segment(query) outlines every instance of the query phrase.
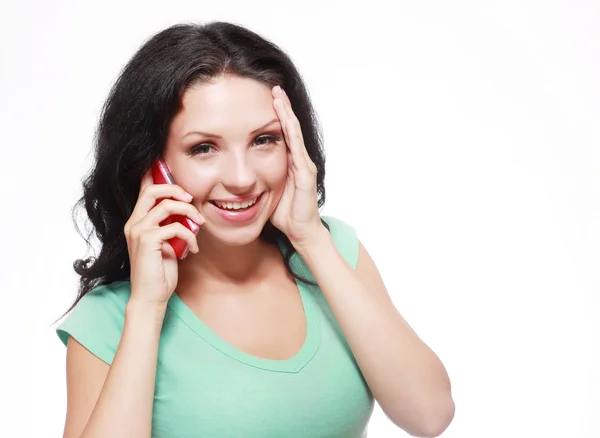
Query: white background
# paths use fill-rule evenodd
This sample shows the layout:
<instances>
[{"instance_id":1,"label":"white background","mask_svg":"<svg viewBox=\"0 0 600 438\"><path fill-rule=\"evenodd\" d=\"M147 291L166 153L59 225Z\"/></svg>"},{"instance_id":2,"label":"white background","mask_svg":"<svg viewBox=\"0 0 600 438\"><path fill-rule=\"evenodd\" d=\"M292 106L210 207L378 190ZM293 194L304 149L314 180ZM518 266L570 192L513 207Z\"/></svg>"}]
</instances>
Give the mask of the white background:
<instances>
[{"instance_id":1,"label":"white background","mask_svg":"<svg viewBox=\"0 0 600 438\"><path fill-rule=\"evenodd\" d=\"M88 254L70 219L70 209L81 194L80 181L91 162L92 135L102 103L119 70L147 37L176 22L222 19L244 24L276 42L291 55L305 79L324 129L327 154L327 204L323 211L351 223L376 261L398 310L443 360L452 381L457 416L442 437L600 437L600 383L598 303L600 273L600 3L594 0L532 1L368 2L194 1L40 1L3 2L0 12L1 241L2 315L0 435L8 437L61 437L65 411L65 350L50 325L74 300L77 280L71 262ZM370 437L406 436L377 408L369 425Z\"/></svg>"}]
</instances>

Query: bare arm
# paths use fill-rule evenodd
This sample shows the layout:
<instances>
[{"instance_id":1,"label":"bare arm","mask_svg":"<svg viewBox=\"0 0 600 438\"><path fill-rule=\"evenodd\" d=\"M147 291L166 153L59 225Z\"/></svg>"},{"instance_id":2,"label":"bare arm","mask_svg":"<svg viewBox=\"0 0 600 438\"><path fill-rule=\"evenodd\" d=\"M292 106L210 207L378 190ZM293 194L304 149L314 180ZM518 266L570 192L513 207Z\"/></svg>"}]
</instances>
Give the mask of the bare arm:
<instances>
[{"instance_id":1,"label":"bare arm","mask_svg":"<svg viewBox=\"0 0 600 438\"><path fill-rule=\"evenodd\" d=\"M104 364L78 343L70 338L67 348L67 415L64 434L64 438L149 438L151 434L153 405L159 341L167 304L178 282L178 259L169 240L176 237L185 241L193 254L199 251L196 235L198 227L193 230L176 221L161 227L162 222L173 214L184 215L199 225L206 222L196 207L191 204L193 198L181 187L175 184L154 184L151 166L144 174L140 183L140 192L134 209L124 228L130 264L131 293L125 311L125 319L120 341L111 365Z\"/></svg>"},{"instance_id":2,"label":"bare arm","mask_svg":"<svg viewBox=\"0 0 600 438\"><path fill-rule=\"evenodd\" d=\"M376 267L363 245L359 242L359 256L356 270L352 269L336 248L328 231L324 230L321 236L306 248L299 248L298 251L313 273L336 316L372 392L386 414L393 422L411 435L422 437L437 437L445 430L453 419L455 410L449 378L444 366L438 357L417 335L395 308Z\"/></svg>"},{"instance_id":3,"label":"bare arm","mask_svg":"<svg viewBox=\"0 0 600 438\"><path fill-rule=\"evenodd\" d=\"M153 400L159 340L165 308L130 301L127 305L123 333L111 366L100 360L72 338L69 338L67 350L67 413L63 438L85 438L106 437L149 438L151 433Z\"/></svg>"}]
</instances>

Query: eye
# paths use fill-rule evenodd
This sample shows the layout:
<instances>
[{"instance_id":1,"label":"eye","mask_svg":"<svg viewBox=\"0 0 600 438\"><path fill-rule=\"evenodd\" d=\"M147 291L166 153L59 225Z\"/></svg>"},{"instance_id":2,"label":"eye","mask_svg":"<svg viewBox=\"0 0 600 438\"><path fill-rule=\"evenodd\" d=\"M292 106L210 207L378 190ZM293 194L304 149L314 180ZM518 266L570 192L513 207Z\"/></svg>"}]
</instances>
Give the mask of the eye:
<instances>
[{"instance_id":1,"label":"eye","mask_svg":"<svg viewBox=\"0 0 600 438\"><path fill-rule=\"evenodd\" d=\"M261 147L265 146L274 145L278 142L282 140L281 136L269 135L262 135L258 137L257 137L254 142L257 146Z\"/></svg>"},{"instance_id":2,"label":"eye","mask_svg":"<svg viewBox=\"0 0 600 438\"><path fill-rule=\"evenodd\" d=\"M203 144L196 145L190 148L188 152L188 155L194 155L196 154L205 155L209 153L214 149L213 145L206 143L201 143Z\"/></svg>"}]
</instances>

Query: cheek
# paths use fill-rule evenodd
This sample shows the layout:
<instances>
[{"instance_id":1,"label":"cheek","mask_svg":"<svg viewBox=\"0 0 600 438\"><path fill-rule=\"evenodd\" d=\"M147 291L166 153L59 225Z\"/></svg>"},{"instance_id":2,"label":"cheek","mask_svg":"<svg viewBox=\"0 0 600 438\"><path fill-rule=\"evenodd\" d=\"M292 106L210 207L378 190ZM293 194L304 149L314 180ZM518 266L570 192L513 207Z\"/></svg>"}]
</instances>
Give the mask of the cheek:
<instances>
[{"instance_id":1,"label":"cheek","mask_svg":"<svg viewBox=\"0 0 600 438\"><path fill-rule=\"evenodd\" d=\"M209 168L207 169L202 169L188 170L186 177L179 182L182 188L191 194L194 198L194 203L201 202L210 195L211 192L217 182L217 172Z\"/></svg>"},{"instance_id":2,"label":"cheek","mask_svg":"<svg viewBox=\"0 0 600 438\"><path fill-rule=\"evenodd\" d=\"M288 172L288 166L287 149L282 148L269 156L268 159L263 162L261 166L262 172L262 179L266 181L273 189L281 189L285 184Z\"/></svg>"}]
</instances>

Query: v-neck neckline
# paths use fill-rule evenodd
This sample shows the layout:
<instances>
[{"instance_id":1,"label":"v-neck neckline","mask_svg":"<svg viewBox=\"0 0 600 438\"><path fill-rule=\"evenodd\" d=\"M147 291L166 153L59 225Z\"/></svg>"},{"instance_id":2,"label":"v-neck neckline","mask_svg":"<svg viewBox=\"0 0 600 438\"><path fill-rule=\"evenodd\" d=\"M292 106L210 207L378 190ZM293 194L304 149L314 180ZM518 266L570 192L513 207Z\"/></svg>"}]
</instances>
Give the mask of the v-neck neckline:
<instances>
[{"instance_id":1,"label":"v-neck neckline","mask_svg":"<svg viewBox=\"0 0 600 438\"><path fill-rule=\"evenodd\" d=\"M185 324L207 343L229 357L250 366L269 371L292 373L296 373L300 371L309 363L316 353L321 343L320 317L312 290L298 280L294 280L302 301L304 313L306 332L305 340L301 348L292 358L281 360L264 358L252 355L234 346L225 340L214 331L184 303L176 291L171 295L168 306ZM290 261L290 265L295 273L306 274L307 268L298 254L294 253ZM278 243L279 248L283 251L282 245Z\"/></svg>"}]
</instances>

